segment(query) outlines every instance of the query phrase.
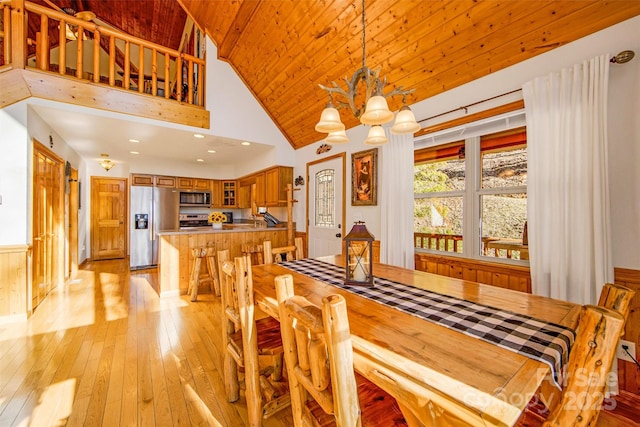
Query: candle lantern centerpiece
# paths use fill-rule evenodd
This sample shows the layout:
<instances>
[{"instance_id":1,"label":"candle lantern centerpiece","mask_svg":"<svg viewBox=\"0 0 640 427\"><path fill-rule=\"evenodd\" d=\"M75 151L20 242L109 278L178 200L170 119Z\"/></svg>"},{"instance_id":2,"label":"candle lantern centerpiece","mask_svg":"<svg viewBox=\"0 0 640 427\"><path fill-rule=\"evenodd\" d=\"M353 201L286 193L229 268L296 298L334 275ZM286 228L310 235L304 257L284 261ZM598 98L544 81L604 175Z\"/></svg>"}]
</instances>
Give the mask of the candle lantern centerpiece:
<instances>
[{"instance_id":1,"label":"candle lantern centerpiece","mask_svg":"<svg viewBox=\"0 0 640 427\"><path fill-rule=\"evenodd\" d=\"M356 221L352 229L345 237L347 258L345 264L345 285L354 286L364 286L373 287L373 242L375 238L371 235L362 221Z\"/></svg>"}]
</instances>

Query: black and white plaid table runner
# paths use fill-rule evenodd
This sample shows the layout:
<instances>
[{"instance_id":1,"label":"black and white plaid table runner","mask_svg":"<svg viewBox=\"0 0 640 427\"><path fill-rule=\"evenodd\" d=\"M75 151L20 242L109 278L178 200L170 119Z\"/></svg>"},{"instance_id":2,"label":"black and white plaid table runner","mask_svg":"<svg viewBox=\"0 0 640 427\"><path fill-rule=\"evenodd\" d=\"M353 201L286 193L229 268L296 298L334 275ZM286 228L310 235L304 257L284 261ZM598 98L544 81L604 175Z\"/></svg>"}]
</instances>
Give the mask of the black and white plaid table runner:
<instances>
[{"instance_id":1,"label":"black and white plaid table runner","mask_svg":"<svg viewBox=\"0 0 640 427\"><path fill-rule=\"evenodd\" d=\"M422 289L375 276L373 288L352 286L348 287L344 285L344 268L325 262L314 259L304 259L296 261L281 263L284 267L315 279L341 288L364 297L446 327L480 339L547 364L551 367L556 386L561 389L563 370L568 360L568 355L575 338L575 332L569 328L507 311Z\"/></svg>"}]
</instances>

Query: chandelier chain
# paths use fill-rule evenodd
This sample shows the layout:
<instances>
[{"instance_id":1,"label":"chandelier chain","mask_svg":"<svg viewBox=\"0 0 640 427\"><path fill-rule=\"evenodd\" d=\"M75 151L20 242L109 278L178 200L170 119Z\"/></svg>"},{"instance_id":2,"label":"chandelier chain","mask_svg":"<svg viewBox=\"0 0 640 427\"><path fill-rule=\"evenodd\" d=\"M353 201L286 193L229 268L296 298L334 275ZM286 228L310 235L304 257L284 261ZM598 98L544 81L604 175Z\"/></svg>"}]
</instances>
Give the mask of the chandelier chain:
<instances>
[{"instance_id":1,"label":"chandelier chain","mask_svg":"<svg viewBox=\"0 0 640 427\"><path fill-rule=\"evenodd\" d=\"M365 13L365 0L362 0L362 68L366 70L366 34Z\"/></svg>"}]
</instances>

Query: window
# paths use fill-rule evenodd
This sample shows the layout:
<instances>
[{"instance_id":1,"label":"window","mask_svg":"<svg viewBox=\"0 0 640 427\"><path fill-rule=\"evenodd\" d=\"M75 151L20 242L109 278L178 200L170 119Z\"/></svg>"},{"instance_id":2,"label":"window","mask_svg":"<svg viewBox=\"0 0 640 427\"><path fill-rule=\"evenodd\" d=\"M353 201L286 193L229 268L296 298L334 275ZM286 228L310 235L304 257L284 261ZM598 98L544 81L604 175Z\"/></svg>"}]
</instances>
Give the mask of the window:
<instances>
[{"instance_id":1,"label":"window","mask_svg":"<svg viewBox=\"0 0 640 427\"><path fill-rule=\"evenodd\" d=\"M416 248L433 251L456 252L468 257L493 257L528 260L528 252L526 236L527 176L526 133L522 127L516 129L483 135L475 135L465 139L416 150L414 172L414 235Z\"/></svg>"},{"instance_id":2,"label":"window","mask_svg":"<svg viewBox=\"0 0 640 427\"><path fill-rule=\"evenodd\" d=\"M334 188L335 181L334 176L335 172L331 169L325 169L316 173L315 178L315 227L321 227L334 228L335 226Z\"/></svg>"}]
</instances>

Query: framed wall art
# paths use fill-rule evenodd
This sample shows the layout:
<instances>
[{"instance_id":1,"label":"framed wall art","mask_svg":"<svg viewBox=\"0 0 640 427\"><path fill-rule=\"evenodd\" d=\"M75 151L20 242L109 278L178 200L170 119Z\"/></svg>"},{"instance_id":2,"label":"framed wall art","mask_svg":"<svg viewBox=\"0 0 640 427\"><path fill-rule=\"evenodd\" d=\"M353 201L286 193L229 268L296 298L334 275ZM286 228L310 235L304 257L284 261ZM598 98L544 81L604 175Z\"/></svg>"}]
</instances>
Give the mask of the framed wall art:
<instances>
[{"instance_id":1,"label":"framed wall art","mask_svg":"<svg viewBox=\"0 0 640 427\"><path fill-rule=\"evenodd\" d=\"M352 153L352 206L377 206L377 160L378 148Z\"/></svg>"}]
</instances>

